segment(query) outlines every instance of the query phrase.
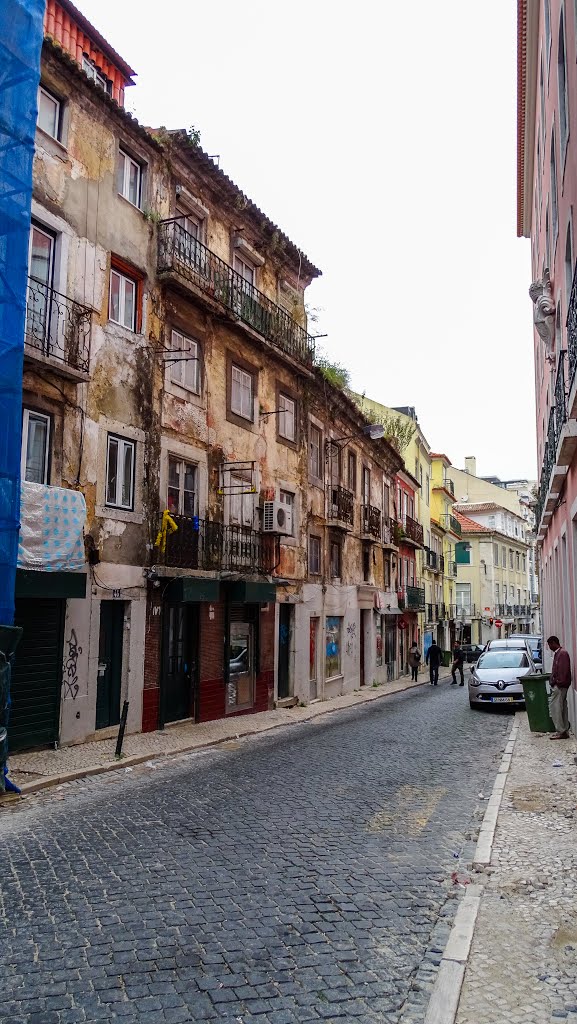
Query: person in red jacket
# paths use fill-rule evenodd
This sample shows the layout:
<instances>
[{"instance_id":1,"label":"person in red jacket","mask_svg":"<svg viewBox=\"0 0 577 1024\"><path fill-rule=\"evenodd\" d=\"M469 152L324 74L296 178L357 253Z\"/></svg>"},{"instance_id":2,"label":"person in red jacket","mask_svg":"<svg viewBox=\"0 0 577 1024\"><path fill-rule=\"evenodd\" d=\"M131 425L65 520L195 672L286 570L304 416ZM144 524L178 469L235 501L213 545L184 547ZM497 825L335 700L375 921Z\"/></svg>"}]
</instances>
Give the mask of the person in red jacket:
<instances>
[{"instance_id":1,"label":"person in red jacket","mask_svg":"<svg viewBox=\"0 0 577 1024\"><path fill-rule=\"evenodd\" d=\"M557 731L550 739L565 739L569 737L569 724L567 696L571 681L571 665L569 653L561 646L558 636L550 636L547 642L549 649L554 652L550 683L552 691L550 699L550 714Z\"/></svg>"}]
</instances>

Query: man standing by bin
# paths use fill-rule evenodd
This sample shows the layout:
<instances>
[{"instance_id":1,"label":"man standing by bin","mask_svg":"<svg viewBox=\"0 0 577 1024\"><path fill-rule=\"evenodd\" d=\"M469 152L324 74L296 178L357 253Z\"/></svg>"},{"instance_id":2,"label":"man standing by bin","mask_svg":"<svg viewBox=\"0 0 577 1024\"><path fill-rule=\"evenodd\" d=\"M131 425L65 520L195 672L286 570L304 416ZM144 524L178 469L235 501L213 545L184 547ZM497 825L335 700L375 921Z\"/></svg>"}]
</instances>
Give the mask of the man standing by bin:
<instances>
[{"instance_id":1,"label":"man standing by bin","mask_svg":"<svg viewBox=\"0 0 577 1024\"><path fill-rule=\"evenodd\" d=\"M430 681L431 685L438 685L439 668L442 658L442 650L434 641L428 649L426 655L426 663L429 663Z\"/></svg>"},{"instance_id":2,"label":"man standing by bin","mask_svg":"<svg viewBox=\"0 0 577 1024\"><path fill-rule=\"evenodd\" d=\"M453 653L453 662L451 667L452 681L451 685L457 685L456 671L460 676L460 686L464 686L464 669L463 669L465 657L463 650L458 643L455 646Z\"/></svg>"},{"instance_id":3,"label":"man standing by bin","mask_svg":"<svg viewBox=\"0 0 577 1024\"><path fill-rule=\"evenodd\" d=\"M554 652L553 662L550 680L550 684L552 691L550 698L550 712L553 723L558 732L549 738L554 739L565 739L569 737L568 690L571 684L571 666L569 653L561 646L558 636L550 636L547 642L549 649Z\"/></svg>"}]
</instances>

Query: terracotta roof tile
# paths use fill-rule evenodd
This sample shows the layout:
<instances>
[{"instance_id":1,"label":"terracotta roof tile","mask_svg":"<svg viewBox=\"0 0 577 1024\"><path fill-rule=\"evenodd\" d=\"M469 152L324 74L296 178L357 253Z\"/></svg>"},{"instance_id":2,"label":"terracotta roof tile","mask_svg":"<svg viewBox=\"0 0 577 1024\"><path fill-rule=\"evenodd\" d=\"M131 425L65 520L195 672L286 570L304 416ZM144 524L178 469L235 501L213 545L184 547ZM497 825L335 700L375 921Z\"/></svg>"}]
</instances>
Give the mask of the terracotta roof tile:
<instances>
[{"instance_id":1,"label":"terracotta roof tile","mask_svg":"<svg viewBox=\"0 0 577 1024\"><path fill-rule=\"evenodd\" d=\"M480 524L459 512L457 508L453 507L453 513L462 527L463 532L468 533L483 533L490 534L494 532L494 531Z\"/></svg>"}]
</instances>

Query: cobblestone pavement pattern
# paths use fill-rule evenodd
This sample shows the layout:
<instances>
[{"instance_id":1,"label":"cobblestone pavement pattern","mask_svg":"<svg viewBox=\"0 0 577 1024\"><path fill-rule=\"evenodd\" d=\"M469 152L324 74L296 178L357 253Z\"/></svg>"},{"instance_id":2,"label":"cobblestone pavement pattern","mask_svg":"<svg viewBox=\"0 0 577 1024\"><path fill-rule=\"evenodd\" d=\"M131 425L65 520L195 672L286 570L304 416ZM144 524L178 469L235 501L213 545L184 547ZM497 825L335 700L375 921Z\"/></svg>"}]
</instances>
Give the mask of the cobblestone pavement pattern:
<instances>
[{"instance_id":1,"label":"cobblestone pavement pattern","mask_svg":"<svg viewBox=\"0 0 577 1024\"><path fill-rule=\"evenodd\" d=\"M519 733L499 815L489 876L481 904L457 1016L457 1024L559 1024L563 1021L577 1024L577 844L575 839L577 778L574 741L551 743L547 736L531 735L524 720Z\"/></svg>"},{"instance_id":2,"label":"cobblestone pavement pattern","mask_svg":"<svg viewBox=\"0 0 577 1024\"><path fill-rule=\"evenodd\" d=\"M126 1024L218 1021L265 1024L322 1021L392 1024L421 1020L456 904L451 874L475 816L480 778L492 779L512 721L508 716L471 714L464 691L445 685L436 690L422 688L269 735L162 762L156 767L84 780L7 807L0 815L0 861L2 868L0 1015L3 1024L72 1024L110 1020Z\"/></svg>"}]
</instances>

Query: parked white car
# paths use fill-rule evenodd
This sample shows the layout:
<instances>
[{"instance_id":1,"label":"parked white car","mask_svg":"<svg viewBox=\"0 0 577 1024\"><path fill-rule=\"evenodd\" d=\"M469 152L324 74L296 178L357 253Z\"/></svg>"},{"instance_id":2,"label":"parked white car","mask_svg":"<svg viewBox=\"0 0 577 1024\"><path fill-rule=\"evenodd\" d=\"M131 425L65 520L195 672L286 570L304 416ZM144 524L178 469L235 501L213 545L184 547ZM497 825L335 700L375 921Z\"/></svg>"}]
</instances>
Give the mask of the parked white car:
<instances>
[{"instance_id":1,"label":"parked white car","mask_svg":"<svg viewBox=\"0 0 577 1024\"><path fill-rule=\"evenodd\" d=\"M476 664L471 670L468 686L470 707L474 708L496 704L525 707L523 688L519 678L536 670L530 651L525 643L516 646L509 641L493 641L483 653Z\"/></svg>"}]
</instances>

